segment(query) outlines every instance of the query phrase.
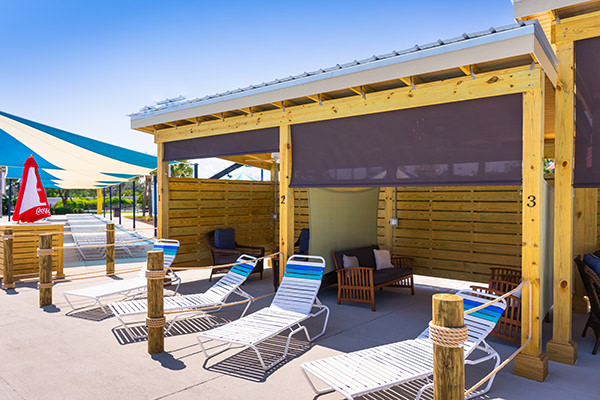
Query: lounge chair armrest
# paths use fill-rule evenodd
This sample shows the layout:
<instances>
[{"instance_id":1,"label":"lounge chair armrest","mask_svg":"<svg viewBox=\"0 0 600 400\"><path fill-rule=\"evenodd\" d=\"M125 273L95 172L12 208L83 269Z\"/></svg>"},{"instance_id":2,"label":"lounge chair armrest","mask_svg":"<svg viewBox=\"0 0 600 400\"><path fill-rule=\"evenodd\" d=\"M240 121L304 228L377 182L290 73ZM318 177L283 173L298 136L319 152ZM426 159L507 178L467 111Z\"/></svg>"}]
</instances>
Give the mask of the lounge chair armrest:
<instances>
[{"instance_id":1,"label":"lounge chair armrest","mask_svg":"<svg viewBox=\"0 0 600 400\"><path fill-rule=\"evenodd\" d=\"M411 257L396 256L392 256L391 258L391 262L395 269L396 268L412 268L413 266L413 260L415 260Z\"/></svg>"},{"instance_id":2,"label":"lounge chair armrest","mask_svg":"<svg viewBox=\"0 0 600 400\"><path fill-rule=\"evenodd\" d=\"M358 286L371 287L373 284L373 273L374 269L366 267L348 267L350 268L337 269L338 285L345 286Z\"/></svg>"}]
</instances>

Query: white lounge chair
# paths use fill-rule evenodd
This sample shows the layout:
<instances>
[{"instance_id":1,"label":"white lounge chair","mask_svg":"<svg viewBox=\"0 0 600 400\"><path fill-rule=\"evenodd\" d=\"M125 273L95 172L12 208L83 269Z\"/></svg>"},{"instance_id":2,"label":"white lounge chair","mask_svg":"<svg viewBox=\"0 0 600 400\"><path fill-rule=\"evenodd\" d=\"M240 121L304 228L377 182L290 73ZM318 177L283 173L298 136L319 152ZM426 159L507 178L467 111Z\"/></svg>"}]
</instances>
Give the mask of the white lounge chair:
<instances>
[{"instance_id":1,"label":"white lounge chair","mask_svg":"<svg viewBox=\"0 0 600 400\"><path fill-rule=\"evenodd\" d=\"M321 303L316 296L320 287L325 266L325 261L322 257L307 255L293 255L288 260L282 281L270 306L239 319L199 334L198 341L206 357L210 358L227 350L234 344L252 348L256 353L263 369L267 370L286 358L291 337L302 330L305 334L308 341L312 341L306 327L302 323L310 317L315 317L326 311L325 321L321 332L312 338L316 339L325 333L329 315L329 309ZM288 329L290 330L285 347L283 355L268 365L266 365L257 347L258 344ZM217 351L209 354L204 345L209 340L224 342ZM311 313L313 306L319 309L316 313Z\"/></svg>"},{"instance_id":2,"label":"white lounge chair","mask_svg":"<svg viewBox=\"0 0 600 400\"><path fill-rule=\"evenodd\" d=\"M319 394L336 391L348 399L389 388L412 381L412 388L416 393L416 399L419 399L425 390L432 386L433 364L433 345L429 338L429 332L427 328L418 338L375 347L305 363L300 366L312 389ZM496 359L496 368L500 363L500 355L490 346L484 340L493 329L506 308L506 301L501 301L471 314L464 315L465 324L468 328L468 340L464 345L465 364L473 365L492 359ZM457 292L464 300L464 308L467 310L483 304L499 296L478 293L471 290ZM472 393L467 398L479 396L489 391L494 380L493 376L484 389ZM473 360L467 359L475 349L485 352L486 356ZM326 384L326 388L318 389L310 378L311 376Z\"/></svg>"},{"instance_id":3,"label":"white lounge chair","mask_svg":"<svg viewBox=\"0 0 600 400\"><path fill-rule=\"evenodd\" d=\"M63 294L67 302L72 309L76 309L71 302L69 296L81 297L93 299L95 303L99 305L106 314L105 306L101 303L101 298L116 295L122 295L126 298L130 296L134 297L146 291L147 281L145 274L146 269L144 266L134 278L78 289L64 292ZM170 268L170 267L176 256L180 244L178 240L163 239L159 239L154 245L152 250L163 251L164 259L164 267L169 273L169 280L165 282L165 285L176 284L175 293L178 291L181 280ZM78 308L88 307L87 305Z\"/></svg>"},{"instance_id":4,"label":"white lounge chair","mask_svg":"<svg viewBox=\"0 0 600 400\"><path fill-rule=\"evenodd\" d=\"M226 274L209 289L204 293L173 296L164 298L164 312L189 310L191 312L178 314L169 324L164 334L168 333L174 322L181 316L188 316L191 314L206 314L202 311L194 311L194 309L225 305L228 298L231 294L236 294L247 299L253 299L253 297L240 288L255 267L257 262L255 257L244 254L237 259L237 263L244 263L233 266ZM110 303L108 306L132 338L140 338L147 335L135 335L128 326L133 322L125 322L126 318L143 316L147 314L147 299L140 299ZM248 302L242 313L242 317L246 312L251 302ZM218 311L218 308L210 311Z\"/></svg>"}]
</instances>

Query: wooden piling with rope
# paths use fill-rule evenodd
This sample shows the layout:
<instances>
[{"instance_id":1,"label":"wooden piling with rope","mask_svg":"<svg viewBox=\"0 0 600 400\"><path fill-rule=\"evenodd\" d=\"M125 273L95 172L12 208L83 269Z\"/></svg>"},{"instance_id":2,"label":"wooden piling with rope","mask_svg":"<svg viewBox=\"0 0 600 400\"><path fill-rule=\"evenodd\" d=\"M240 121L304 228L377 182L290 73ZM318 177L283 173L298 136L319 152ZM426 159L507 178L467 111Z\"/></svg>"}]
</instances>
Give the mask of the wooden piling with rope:
<instances>
[{"instance_id":1,"label":"wooden piling with rope","mask_svg":"<svg viewBox=\"0 0 600 400\"><path fill-rule=\"evenodd\" d=\"M11 289L15 288L14 277L13 249L13 229L7 228L2 236L3 256L3 268L2 289Z\"/></svg>"},{"instance_id":2,"label":"wooden piling with rope","mask_svg":"<svg viewBox=\"0 0 600 400\"><path fill-rule=\"evenodd\" d=\"M165 275L163 260L164 256L162 251L149 251L147 254L147 269L146 273L147 281L147 298L148 309L147 313L146 324L148 331L148 354L156 354L164 351L164 328L166 320L164 315L163 290L163 282Z\"/></svg>"},{"instance_id":3,"label":"wooden piling with rope","mask_svg":"<svg viewBox=\"0 0 600 400\"><path fill-rule=\"evenodd\" d=\"M39 293L39 306L47 306L52 304L52 289L53 285L52 280L52 256L53 252L52 245L52 234L43 234L39 236L39 245L37 253L39 260L39 281L38 285Z\"/></svg>"},{"instance_id":4,"label":"wooden piling with rope","mask_svg":"<svg viewBox=\"0 0 600 400\"><path fill-rule=\"evenodd\" d=\"M463 298L453 294L434 294L432 304L432 321L430 325L430 337L433 343L433 358L434 372L433 376L434 400L465 400L464 348L460 345L466 341L466 328L464 324Z\"/></svg>"},{"instance_id":5,"label":"wooden piling with rope","mask_svg":"<svg viewBox=\"0 0 600 400\"><path fill-rule=\"evenodd\" d=\"M107 223L106 226L106 276L114 276L115 272L115 223Z\"/></svg>"}]
</instances>

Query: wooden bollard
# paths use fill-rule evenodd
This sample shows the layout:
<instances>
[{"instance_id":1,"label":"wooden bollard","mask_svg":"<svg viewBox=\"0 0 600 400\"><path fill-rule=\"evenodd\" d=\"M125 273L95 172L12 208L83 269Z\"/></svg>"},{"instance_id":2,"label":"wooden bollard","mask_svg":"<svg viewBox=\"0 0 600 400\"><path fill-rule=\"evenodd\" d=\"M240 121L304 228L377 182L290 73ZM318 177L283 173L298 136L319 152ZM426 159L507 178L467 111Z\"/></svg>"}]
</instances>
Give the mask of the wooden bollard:
<instances>
[{"instance_id":1,"label":"wooden bollard","mask_svg":"<svg viewBox=\"0 0 600 400\"><path fill-rule=\"evenodd\" d=\"M115 223L107 223L106 226L106 272L106 276L113 276L115 273L115 245L114 247L115 239Z\"/></svg>"},{"instance_id":2,"label":"wooden bollard","mask_svg":"<svg viewBox=\"0 0 600 400\"><path fill-rule=\"evenodd\" d=\"M3 268L2 289L11 289L15 288L14 277L13 250L13 229L7 228L2 236L3 246Z\"/></svg>"},{"instance_id":3,"label":"wooden bollard","mask_svg":"<svg viewBox=\"0 0 600 400\"><path fill-rule=\"evenodd\" d=\"M432 328L430 325L430 336L434 342L433 351L434 375L433 373L434 395L434 400L464 400L465 396L464 388L465 384L464 369L464 350L462 346L450 347L443 345L437 344L432 335ZM433 294L432 311L432 324L444 328L464 328L464 318L463 301L462 297L452 294Z\"/></svg>"},{"instance_id":4,"label":"wooden bollard","mask_svg":"<svg viewBox=\"0 0 600 400\"><path fill-rule=\"evenodd\" d=\"M39 260L39 281L38 285L39 293L39 302L40 306L47 306L52 304L52 256L53 252L52 245L52 234L39 234L39 247L37 253Z\"/></svg>"},{"instance_id":5,"label":"wooden bollard","mask_svg":"<svg viewBox=\"0 0 600 400\"><path fill-rule=\"evenodd\" d=\"M149 251L147 254L147 270L146 274L147 280L147 299L148 309L146 321L146 325L148 330L148 354L156 354L164 351L164 330L165 322L163 298L163 284L165 275L164 271L163 260L164 255L162 251Z\"/></svg>"}]
</instances>

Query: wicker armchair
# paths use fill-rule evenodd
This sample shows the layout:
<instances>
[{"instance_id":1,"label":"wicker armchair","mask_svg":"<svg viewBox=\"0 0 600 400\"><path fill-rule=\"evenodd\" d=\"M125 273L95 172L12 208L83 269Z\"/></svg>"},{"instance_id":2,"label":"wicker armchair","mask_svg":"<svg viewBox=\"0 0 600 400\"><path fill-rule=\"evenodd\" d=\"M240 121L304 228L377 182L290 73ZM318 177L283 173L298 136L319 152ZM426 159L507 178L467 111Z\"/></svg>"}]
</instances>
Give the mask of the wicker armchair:
<instances>
[{"instance_id":1,"label":"wicker armchair","mask_svg":"<svg viewBox=\"0 0 600 400\"><path fill-rule=\"evenodd\" d=\"M521 312L522 302L520 297L512 295L507 298L507 307L500 319L491 335L515 342L521 342ZM475 286L471 286L472 289L480 292L501 295L506 293L512 290L520 284L521 280L521 270L498 267L496 268L490 268L490 277L488 283L488 287Z\"/></svg>"},{"instance_id":2,"label":"wicker armchair","mask_svg":"<svg viewBox=\"0 0 600 400\"><path fill-rule=\"evenodd\" d=\"M591 327L595 334L596 340L592 353L595 355L600 345L600 277L587 265L583 262L580 256L574 259L583 281L586 290L589 303L589 316L581 336L585 337L587 329Z\"/></svg>"},{"instance_id":3,"label":"wicker armchair","mask_svg":"<svg viewBox=\"0 0 600 400\"><path fill-rule=\"evenodd\" d=\"M235 263L239 256L246 254L258 257L263 257L265 253L264 247L240 245L235 241L235 249L223 249L215 247L215 231L214 230L205 234L204 236L211 253L212 265L230 264ZM227 273L231 267L224 267L222 268L212 268L209 282L211 281L213 274ZM260 279L262 279L264 267L264 260L257 263L252 273L260 273Z\"/></svg>"}]
</instances>

